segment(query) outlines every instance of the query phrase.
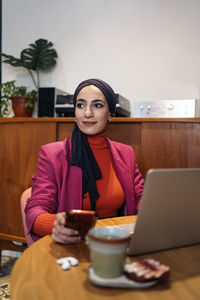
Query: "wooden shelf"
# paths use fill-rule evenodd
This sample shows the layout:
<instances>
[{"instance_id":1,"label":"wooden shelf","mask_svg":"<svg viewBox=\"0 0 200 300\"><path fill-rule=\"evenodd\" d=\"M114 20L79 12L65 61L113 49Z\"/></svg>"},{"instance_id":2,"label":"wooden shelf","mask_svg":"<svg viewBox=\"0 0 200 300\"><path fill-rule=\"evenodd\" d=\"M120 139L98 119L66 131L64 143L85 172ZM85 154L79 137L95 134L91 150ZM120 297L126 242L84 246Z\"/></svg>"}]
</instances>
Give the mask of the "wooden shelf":
<instances>
[{"instance_id":1,"label":"wooden shelf","mask_svg":"<svg viewBox=\"0 0 200 300\"><path fill-rule=\"evenodd\" d=\"M200 123L200 117L196 118L143 118L123 117L113 117L111 122L118 123L135 123L139 122L140 123L145 122L143 123L156 122L163 122L163 123L167 122L176 123L174 122L189 123ZM0 118L0 123L15 123L22 122L20 123L39 122L52 122L63 123L61 122L69 123L74 122L74 118L72 117L40 117L36 118L32 117L13 117L11 118Z\"/></svg>"}]
</instances>

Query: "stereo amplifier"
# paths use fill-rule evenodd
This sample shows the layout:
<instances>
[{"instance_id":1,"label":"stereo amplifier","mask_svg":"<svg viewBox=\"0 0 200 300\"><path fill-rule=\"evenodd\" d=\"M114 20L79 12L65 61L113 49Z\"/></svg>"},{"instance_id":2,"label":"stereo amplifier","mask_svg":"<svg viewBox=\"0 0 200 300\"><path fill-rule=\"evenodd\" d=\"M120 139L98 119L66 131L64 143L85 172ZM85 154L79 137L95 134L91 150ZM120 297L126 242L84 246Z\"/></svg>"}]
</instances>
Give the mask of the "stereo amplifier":
<instances>
[{"instance_id":1,"label":"stereo amplifier","mask_svg":"<svg viewBox=\"0 0 200 300\"><path fill-rule=\"evenodd\" d=\"M137 101L133 102L133 117L137 118L188 118L199 117L200 115L200 99L188 99L186 100L168 100L146 101Z\"/></svg>"}]
</instances>

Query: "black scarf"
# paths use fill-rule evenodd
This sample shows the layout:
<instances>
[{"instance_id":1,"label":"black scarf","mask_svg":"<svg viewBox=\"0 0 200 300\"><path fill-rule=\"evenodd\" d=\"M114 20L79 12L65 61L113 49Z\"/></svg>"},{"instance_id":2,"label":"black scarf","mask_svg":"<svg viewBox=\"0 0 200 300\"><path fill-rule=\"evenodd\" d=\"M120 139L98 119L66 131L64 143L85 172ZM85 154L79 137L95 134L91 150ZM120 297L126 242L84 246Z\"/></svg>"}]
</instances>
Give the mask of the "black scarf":
<instances>
[{"instance_id":1,"label":"black scarf","mask_svg":"<svg viewBox=\"0 0 200 300\"><path fill-rule=\"evenodd\" d=\"M91 149L88 143L87 136L79 130L79 129L76 123L75 122L72 137L72 153L71 164L79 166L82 170L82 198L84 198L85 193L88 192L90 197L91 207L92 210L95 210L96 200L98 199L99 195L97 191L96 182L96 180L102 178L102 175L98 165Z\"/></svg>"}]
</instances>

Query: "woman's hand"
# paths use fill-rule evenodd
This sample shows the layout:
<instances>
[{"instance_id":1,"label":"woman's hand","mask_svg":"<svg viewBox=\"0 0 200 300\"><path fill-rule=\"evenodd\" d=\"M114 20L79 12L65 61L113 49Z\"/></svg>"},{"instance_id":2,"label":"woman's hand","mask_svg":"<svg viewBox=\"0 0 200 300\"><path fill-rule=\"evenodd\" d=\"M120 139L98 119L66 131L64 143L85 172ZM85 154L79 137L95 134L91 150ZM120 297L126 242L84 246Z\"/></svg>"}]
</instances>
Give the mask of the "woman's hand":
<instances>
[{"instance_id":1,"label":"woman's hand","mask_svg":"<svg viewBox=\"0 0 200 300\"><path fill-rule=\"evenodd\" d=\"M59 242L65 244L70 244L79 243L81 240L80 236L78 231L67 227L65 227L66 221L65 222L66 216L66 212L56 213L56 219L54 223L54 227L52 231L52 235L51 235L54 241Z\"/></svg>"}]
</instances>

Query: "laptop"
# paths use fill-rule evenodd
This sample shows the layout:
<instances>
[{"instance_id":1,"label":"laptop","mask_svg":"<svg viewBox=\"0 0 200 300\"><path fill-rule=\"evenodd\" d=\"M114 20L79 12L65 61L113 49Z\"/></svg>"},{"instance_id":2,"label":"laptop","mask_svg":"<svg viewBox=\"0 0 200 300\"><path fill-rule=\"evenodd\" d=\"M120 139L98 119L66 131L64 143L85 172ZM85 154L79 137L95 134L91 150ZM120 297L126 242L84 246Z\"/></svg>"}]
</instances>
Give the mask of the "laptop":
<instances>
[{"instance_id":1,"label":"laptop","mask_svg":"<svg viewBox=\"0 0 200 300\"><path fill-rule=\"evenodd\" d=\"M135 228L129 223L130 227L134 232L132 236L128 253L130 255L136 255L143 254L184 246L200 243L200 168L188 169L182 168L184 169L151 169L147 172L144 189L142 197L139 211Z\"/></svg>"}]
</instances>

